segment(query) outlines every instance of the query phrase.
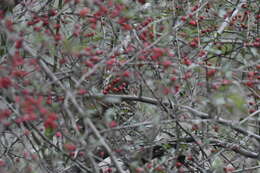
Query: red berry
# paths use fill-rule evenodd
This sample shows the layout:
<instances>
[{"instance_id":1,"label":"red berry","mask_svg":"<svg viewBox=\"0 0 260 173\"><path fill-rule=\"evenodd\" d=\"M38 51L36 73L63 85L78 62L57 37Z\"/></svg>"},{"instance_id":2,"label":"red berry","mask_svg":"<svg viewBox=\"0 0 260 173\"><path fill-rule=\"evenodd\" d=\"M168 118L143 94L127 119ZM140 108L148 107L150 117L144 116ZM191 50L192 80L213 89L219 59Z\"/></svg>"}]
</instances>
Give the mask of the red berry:
<instances>
[{"instance_id":1,"label":"red berry","mask_svg":"<svg viewBox=\"0 0 260 173\"><path fill-rule=\"evenodd\" d=\"M177 79L174 75L171 79L172 82L173 80L173 82L177 80Z\"/></svg>"},{"instance_id":2,"label":"red berry","mask_svg":"<svg viewBox=\"0 0 260 173\"><path fill-rule=\"evenodd\" d=\"M113 171L113 169L111 168L106 168L104 171L104 173L112 173Z\"/></svg>"},{"instance_id":3,"label":"red berry","mask_svg":"<svg viewBox=\"0 0 260 173\"><path fill-rule=\"evenodd\" d=\"M184 58L183 63L188 66L192 64L192 61L190 59L186 58Z\"/></svg>"},{"instance_id":4,"label":"red berry","mask_svg":"<svg viewBox=\"0 0 260 173\"><path fill-rule=\"evenodd\" d=\"M144 168L141 168L139 167L135 169L136 173L140 173L144 172Z\"/></svg>"},{"instance_id":5,"label":"red berry","mask_svg":"<svg viewBox=\"0 0 260 173\"><path fill-rule=\"evenodd\" d=\"M15 162L20 162L20 160L17 156L17 158L15 158Z\"/></svg>"},{"instance_id":6,"label":"red berry","mask_svg":"<svg viewBox=\"0 0 260 173\"><path fill-rule=\"evenodd\" d=\"M6 164L6 162L4 160L0 159L0 166L5 166Z\"/></svg>"},{"instance_id":7,"label":"red berry","mask_svg":"<svg viewBox=\"0 0 260 173\"><path fill-rule=\"evenodd\" d=\"M24 39L20 39L16 40L15 44L15 48L18 49L22 48L23 40Z\"/></svg>"},{"instance_id":8,"label":"red berry","mask_svg":"<svg viewBox=\"0 0 260 173\"><path fill-rule=\"evenodd\" d=\"M228 166L224 168L224 171L227 173L232 172L236 169L232 166Z\"/></svg>"},{"instance_id":9,"label":"red berry","mask_svg":"<svg viewBox=\"0 0 260 173\"><path fill-rule=\"evenodd\" d=\"M183 165L182 164L181 162L176 162L176 167L179 168Z\"/></svg>"},{"instance_id":10,"label":"red berry","mask_svg":"<svg viewBox=\"0 0 260 173\"><path fill-rule=\"evenodd\" d=\"M5 88L5 89L9 88L12 84L12 82L10 78L8 77L1 77L0 80L0 88Z\"/></svg>"},{"instance_id":11,"label":"red berry","mask_svg":"<svg viewBox=\"0 0 260 173\"><path fill-rule=\"evenodd\" d=\"M251 71L249 73L248 71L248 76L249 78L253 78L255 74L255 72Z\"/></svg>"},{"instance_id":12,"label":"red berry","mask_svg":"<svg viewBox=\"0 0 260 173\"><path fill-rule=\"evenodd\" d=\"M75 151L76 150L76 146L73 144L66 143L68 144L64 144L64 148L69 151Z\"/></svg>"},{"instance_id":13,"label":"red berry","mask_svg":"<svg viewBox=\"0 0 260 173\"><path fill-rule=\"evenodd\" d=\"M193 47L197 47L197 43L195 41L191 41L193 42L190 42L190 46Z\"/></svg>"},{"instance_id":14,"label":"red berry","mask_svg":"<svg viewBox=\"0 0 260 173\"><path fill-rule=\"evenodd\" d=\"M51 16L55 16L57 13L57 11L53 9L51 9L50 11L49 9L48 15Z\"/></svg>"},{"instance_id":15,"label":"red berry","mask_svg":"<svg viewBox=\"0 0 260 173\"><path fill-rule=\"evenodd\" d=\"M80 90L76 93L79 95L83 95L87 93L87 90L85 89L78 89Z\"/></svg>"},{"instance_id":16,"label":"red berry","mask_svg":"<svg viewBox=\"0 0 260 173\"><path fill-rule=\"evenodd\" d=\"M154 169L157 171L161 171L160 172L164 171L165 168L162 166L160 165Z\"/></svg>"},{"instance_id":17,"label":"red berry","mask_svg":"<svg viewBox=\"0 0 260 173\"><path fill-rule=\"evenodd\" d=\"M187 157L187 160L192 161L195 159L190 155Z\"/></svg>"},{"instance_id":18,"label":"red berry","mask_svg":"<svg viewBox=\"0 0 260 173\"><path fill-rule=\"evenodd\" d=\"M125 71L123 74L124 77L129 77L130 76L130 72L129 71Z\"/></svg>"},{"instance_id":19,"label":"red berry","mask_svg":"<svg viewBox=\"0 0 260 173\"><path fill-rule=\"evenodd\" d=\"M167 61L162 62L162 65L165 67L163 68L167 68L171 66L172 64L173 63L169 60L165 60Z\"/></svg>"},{"instance_id":20,"label":"red berry","mask_svg":"<svg viewBox=\"0 0 260 173\"><path fill-rule=\"evenodd\" d=\"M255 112L257 110L251 109L249 111L250 114Z\"/></svg>"},{"instance_id":21,"label":"red berry","mask_svg":"<svg viewBox=\"0 0 260 173\"><path fill-rule=\"evenodd\" d=\"M114 93L115 92L119 92L120 89L118 88L113 88Z\"/></svg>"},{"instance_id":22,"label":"red berry","mask_svg":"<svg viewBox=\"0 0 260 173\"><path fill-rule=\"evenodd\" d=\"M146 0L138 0L139 3L144 4L146 3Z\"/></svg>"},{"instance_id":23,"label":"red berry","mask_svg":"<svg viewBox=\"0 0 260 173\"><path fill-rule=\"evenodd\" d=\"M222 85L227 85L231 83L232 82L226 79L225 78L222 82Z\"/></svg>"},{"instance_id":24,"label":"red berry","mask_svg":"<svg viewBox=\"0 0 260 173\"><path fill-rule=\"evenodd\" d=\"M112 121L107 125L111 128L113 128L117 126L117 122L116 121Z\"/></svg>"},{"instance_id":25,"label":"red berry","mask_svg":"<svg viewBox=\"0 0 260 173\"><path fill-rule=\"evenodd\" d=\"M254 82L253 81L249 81L245 83L247 86L252 88L253 86L254 88Z\"/></svg>"},{"instance_id":26,"label":"red berry","mask_svg":"<svg viewBox=\"0 0 260 173\"><path fill-rule=\"evenodd\" d=\"M184 23L187 19L186 16L182 16L181 19Z\"/></svg>"},{"instance_id":27,"label":"red berry","mask_svg":"<svg viewBox=\"0 0 260 173\"><path fill-rule=\"evenodd\" d=\"M55 136L59 138L62 137L62 133L60 132L56 132Z\"/></svg>"},{"instance_id":28,"label":"red berry","mask_svg":"<svg viewBox=\"0 0 260 173\"><path fill-rule=\"evenodd\" d=\"M193 26L197 26L197 22L194 20L192 20L188 23Z\"/></svg>"},{"instance_id":29,"label":"red berry","mask_svg":"<svg viewBox=\"0 0 260 173\"><path fill-rule=\"evenodd\" d=\"M257 103L253 102L249 102L249 105L255 105Z\"/></svg>"},{"instance_id":30,"label":"red berry","mask_svg":"<svg viewBox=\"0 0 260 173\"><path fill-rule=\"evenodd\" d=\"M196 124L195 123L192 127L192 130L195 131L199 129L199 126Z\"/></svg>"},{"instance_id":31,"label":"red berry","mask_svg":"<svg viewBox=\"0 0 260 173\"><path fill-rule=\"evenodd\" d=\"M81 9L79 13L80 18L81 17L85 17L89 12L89 9L85 7L86 8Z\"/></svg>"},{"instance_id":32,"label":"red berry","mask_svg":"<svg viewBox=\"0 0 260 173\"><path fill-rule=\"evenodd\" d=\"M207 76L211 77L212 76L218 71L214 69L212 69L207 72Z\"/></svg>"}]
</instances>

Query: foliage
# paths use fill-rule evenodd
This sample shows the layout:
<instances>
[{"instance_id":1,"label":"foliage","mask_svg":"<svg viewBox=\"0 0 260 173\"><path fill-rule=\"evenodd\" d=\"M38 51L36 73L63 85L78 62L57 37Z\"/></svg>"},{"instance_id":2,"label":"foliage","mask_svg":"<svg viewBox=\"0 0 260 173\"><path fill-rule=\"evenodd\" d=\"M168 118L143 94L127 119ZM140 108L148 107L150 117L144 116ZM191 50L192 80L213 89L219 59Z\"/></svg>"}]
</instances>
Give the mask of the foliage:
<instances>
[{"instance_id":1,"label":"foliage","mask_svg":"<svg viewBox=\"0 0 260 173\"><path fill-rule=\"evenodd\" d=\"M240 0L236 1L192 0L80 0L47 0L37 1L29 0L17 1L0 1L0 136L0 172L29 172L33 173L54 172L158 172L211 172L256 171L259 167L259 151L260 131L259 126L260 70L260 26L259 1Z\"/></svg>"}]
</instances>

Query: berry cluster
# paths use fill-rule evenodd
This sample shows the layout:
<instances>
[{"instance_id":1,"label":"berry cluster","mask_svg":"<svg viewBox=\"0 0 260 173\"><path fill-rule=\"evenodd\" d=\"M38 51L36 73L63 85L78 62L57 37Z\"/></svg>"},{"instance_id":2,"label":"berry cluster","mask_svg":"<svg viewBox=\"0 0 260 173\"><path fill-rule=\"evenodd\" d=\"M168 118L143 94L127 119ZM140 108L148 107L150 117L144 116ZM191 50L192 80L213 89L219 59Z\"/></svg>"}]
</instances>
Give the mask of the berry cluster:
<instances>
[{"instance_id":1,"label":"berry cluster","mask_svg":"<svg viewBox=\"0 0 260 173\"><path fill-rule=\"evenodd\" d=\"M127 86L127 83L122 80L122 78L118 77L114 79L104 88L103 93L103 94L114 93L119 93L125 90Z\"/></svg>"}]
</instances>

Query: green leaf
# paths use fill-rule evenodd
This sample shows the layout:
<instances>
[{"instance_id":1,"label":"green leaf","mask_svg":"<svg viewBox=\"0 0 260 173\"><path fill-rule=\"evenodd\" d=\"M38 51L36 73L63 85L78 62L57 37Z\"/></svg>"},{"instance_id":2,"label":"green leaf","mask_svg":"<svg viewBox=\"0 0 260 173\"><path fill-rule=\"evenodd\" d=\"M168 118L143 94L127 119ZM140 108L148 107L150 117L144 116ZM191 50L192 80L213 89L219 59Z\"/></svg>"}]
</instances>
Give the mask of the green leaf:
<instances>
[{"instance_id":1,"label":"green leaf","mask_svg":"<svg viewBox=\"0 0 260 173\"><path fill-rule=\"evenodd\" d=\"M210 53L215 54L213 55L218 55L222 54L222 51L217 49L211 48L206 48L205 50Z\"/></svg>"},{"instance_id":2,"label":"green leaf","mask_svg":"<svg viewBox=\"0 0 260 173\"><path fill-rule=\"evenodd\" d=\"M218 93L213 96L213 100L216 105L222 105L226 103L225 98L224 99L223 94L219 93Z\"/></svg>"},{"instance_id":3,"label":"green leaf","mask_svg":"<svg viewBox=\"0 0 260 173\"><path fill-rule=\"evenodd\" d=\"M244 98L244 97L237 93L230 93L232 94L228 95L228 99L229 99L233 102L237 109L238 108L240 111L245 112L246 112L247 108L246 110L246 102Z\"/></svg>"},{"instance_id":4,"label":"green leaf","mask_svg":"<svg viewBox=\"0 0 260 173\"><path fill-rule=\"evenodd\" d=\"M212 162L212 167L214 171L216 171L218 173L223 173L224 172L223 167L224 164L222 159L218 157Z\"/></svg>"},{"instance_id":5,"label":"green leaf","mask_svg":"<svg viewBox=\"0 0 260 173\"><path fill-rule=\"evenodd\" d=\"M52 109L54 112L59 110L60 108L60 104L58 103L52 103L52 106L51 104Z\"/></svg>"},{"instance_id":6,"label":"green leaf","mask_svg":"<svg viewBox=\"0 0 260 173\"><path fill-rule=\"evenodd\" d=\"M44 135L50 139L52 139L53 135L54 137L55 132L53 128L48 127L48 128L45 129Z\"/></svg>"}]
</instances>

